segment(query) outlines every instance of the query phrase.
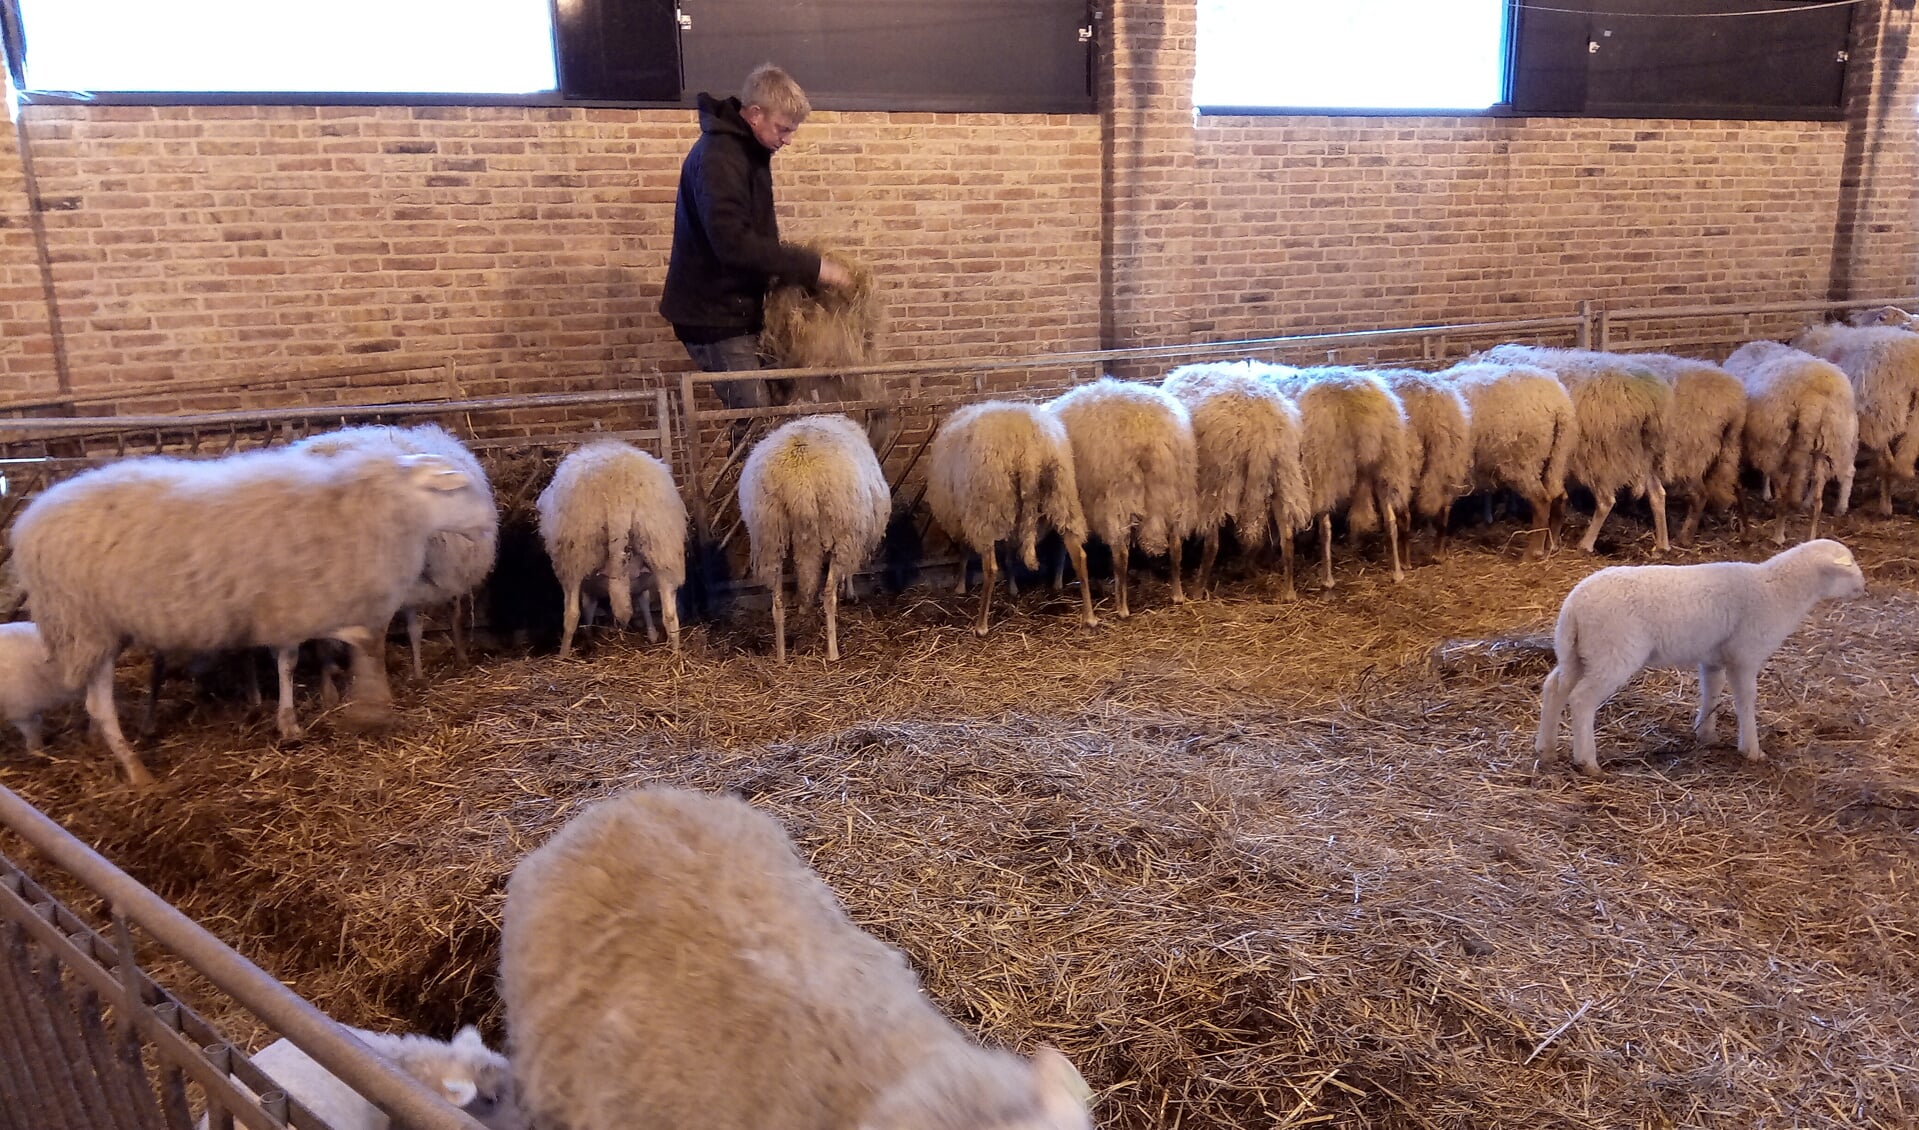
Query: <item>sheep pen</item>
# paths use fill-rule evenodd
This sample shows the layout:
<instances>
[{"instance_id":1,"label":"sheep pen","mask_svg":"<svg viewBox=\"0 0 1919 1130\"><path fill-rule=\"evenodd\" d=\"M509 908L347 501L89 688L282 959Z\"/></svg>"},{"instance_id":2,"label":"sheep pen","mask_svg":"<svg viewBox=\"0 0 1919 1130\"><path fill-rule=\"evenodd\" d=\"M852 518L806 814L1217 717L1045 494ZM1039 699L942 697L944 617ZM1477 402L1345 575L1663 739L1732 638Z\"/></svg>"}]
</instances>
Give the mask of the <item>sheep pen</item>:
<instances>
[{"instance_id":1,"label":"sheep pen","mask_svg":"<svg viewBox=\"0 0 1919 1130\"><path fill-rule=\"evenodd\" d=\"M1464 524L1450 558L1393 587L1381 562L1353 562L1334 592L1279 604L1253 579L1224 583L1214 600L1171 607L1156 576L1144 611L1089 634L1070 616L1076 594L1023 594L984 641L967 632L971 603L925 587L865 602L846 616L847 657L833 666L802 656L803 676L752 648L760 617L689 627L681 667L640 642L605 640L584 664L500 654L452 671L443 641L428 640L433 682L395 686L407 727L385 736L338 735L322 723L305 743L272 746L266 717L236 732L233 705L203 702L148 751L160 783L144 794L122 787L88 746L78 710L50 715L48 759L0 745L0 778L342 1021L444 1035L471 1019L497 1038L496 966L504 877L583 805L633 786L667 784L735 791L779 818L861 925L907 952L942 1009L991 1044L1059 1046L1094 1086L1099 1127L1422 1127L1910 1126L1919 1113L1908 1026L1919 1002L1910 956L1919 915L1919 794L1907 718L1919 713L1919 568L1908 520L1854 514L1832 525L1865 566L1868 596L1824 609L1786 643L1759 686L1772 766L1748 769L1733 749L1692 747L1692 674L1649 671L1599 716L1611 773L1601 782L1533 769L1532 737L1556 609L1572 585L1603 563L1566 551L1519 569L1501 551L1523 528ZM1669 560L1764 559L1771 542L1710 528Z\"/></svg>"}]
</instances>

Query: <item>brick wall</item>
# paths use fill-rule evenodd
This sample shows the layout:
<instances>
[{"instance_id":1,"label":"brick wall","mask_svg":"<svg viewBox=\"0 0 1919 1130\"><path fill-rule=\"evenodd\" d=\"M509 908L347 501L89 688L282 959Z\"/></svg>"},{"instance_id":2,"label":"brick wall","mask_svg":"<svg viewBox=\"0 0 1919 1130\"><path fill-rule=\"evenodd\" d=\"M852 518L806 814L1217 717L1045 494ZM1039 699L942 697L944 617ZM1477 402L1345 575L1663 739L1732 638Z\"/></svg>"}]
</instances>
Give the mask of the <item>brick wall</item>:
<instances>
[{"instance_id":1,"label":"brick wall","mask_svg":"<svg viewBox=\"0 0 1919 1130\"><path fill-rule=\"evenodd\" d=\"M786 232L849 246L883 270L891 307L888 356L922 359L1553 313L1586 296L1621 302L1769 301L1914 289L1911 0L1877 0L1863 9L1848 123L1203 117L1192 116L1193 0L1111 0L1102 29L1102 112L1085 116L817 113L775 165ZM80 390L153 382L235 381L393 359L452 359L463 390L478 394L642 380L687 364L656 312L679 160L695 131L691 112L434 107L27 107L72 381ZM15 144L0 140L0 395L52 389L55 370ZM197 393L143 406L228 406Z\"/></svg>"}]
</instances>

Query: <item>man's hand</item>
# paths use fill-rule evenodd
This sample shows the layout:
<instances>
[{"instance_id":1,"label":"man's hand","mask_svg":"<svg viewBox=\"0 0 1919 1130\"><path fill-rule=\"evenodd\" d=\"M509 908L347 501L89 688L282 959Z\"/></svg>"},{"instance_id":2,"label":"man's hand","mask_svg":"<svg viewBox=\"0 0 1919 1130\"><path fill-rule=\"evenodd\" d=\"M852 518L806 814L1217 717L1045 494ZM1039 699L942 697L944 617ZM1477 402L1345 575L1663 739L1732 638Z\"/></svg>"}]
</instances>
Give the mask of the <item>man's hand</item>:
<instances>
[{"instance_id":1,"label":"man's hand","mask_svg":"<svg viewBox=\"0 0 1919 1130\"><path fill-rule=\"evenodd\" d=\"M830 259L822 258L818 278L819 286L835 289L843 289L853 286L853 277L847 269Z\"/></svg>"}]
</instances>

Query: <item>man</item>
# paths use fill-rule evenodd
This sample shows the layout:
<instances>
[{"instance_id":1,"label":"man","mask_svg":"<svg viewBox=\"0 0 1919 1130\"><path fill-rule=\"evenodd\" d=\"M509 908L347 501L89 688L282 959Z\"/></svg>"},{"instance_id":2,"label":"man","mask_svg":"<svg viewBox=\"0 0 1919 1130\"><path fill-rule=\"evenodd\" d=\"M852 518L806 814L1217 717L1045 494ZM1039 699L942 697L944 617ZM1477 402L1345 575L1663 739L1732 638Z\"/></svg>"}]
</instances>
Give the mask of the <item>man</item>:
<instances>
[{"instance_id":1,"label":"man","mask_svg":"<svg viewBox=\"0 0 1919 1130\"><path fill-rule=\"evenodd\" d=\"M750 73L739 97L717 100L702 92L697 99L702 133L685 158L677 193L673 242L660 310L696 364L706 371L742 371L762 368L756 342L763 323L763 302L772 278L818 286L845 287L853 281L845 268L779 239L770 168L771 156L786 145L812 108L800 86L780 68L764 63ZM771 403L765 381L723 381L714 387L729 408L757 407Z\"/></svg>"}]
</instances>

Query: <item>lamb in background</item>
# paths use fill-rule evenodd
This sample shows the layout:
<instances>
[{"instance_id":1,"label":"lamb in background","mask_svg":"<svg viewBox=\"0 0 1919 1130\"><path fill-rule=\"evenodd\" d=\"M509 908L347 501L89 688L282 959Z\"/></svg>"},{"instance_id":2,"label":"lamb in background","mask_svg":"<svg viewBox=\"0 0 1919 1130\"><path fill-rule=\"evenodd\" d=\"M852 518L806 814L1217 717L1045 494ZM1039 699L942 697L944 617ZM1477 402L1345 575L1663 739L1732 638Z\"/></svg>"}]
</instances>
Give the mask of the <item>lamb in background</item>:
<instances>
[{"instance_id":1,"label":"lamb in background","mask_svg":"<svg viewBox=\"0 0 1919 1130\"><path fill-rule=\"evenodd\" d=\"M1472 485L1477 492L1510 489L1528 503L1532 522L1525 558L1540 559L1557 543L1553 516L1565 497L1565 472L1577 439L1577 424L1570 395L1551 373L1532 365L1465 361L1440 374L1458 388L1470 408L1473 444Z\"/></svg>"},{"instance_id":2,"label":"lamb in background","mask_svg":"<svg viewBox=\"0 0 1919 1130\"><path fill-rule=\"evenodd\" d=\"M1864 592L1864 578L1849 549L1835 541L1820 539L1789 548L1762 563L1720 562L1684 566L1624 566L1602 569L1579 583L1561 605L1555 632L1556 667L1545 680L1536 746L1542 765L1556 760L1561 746L1560 720L1570 709L1573 734L1572 760L1581 774L1598 775L1594 730L1595 711L1636 673L1647 667L1698 666L1701 688L1694 733L1703 745L1715 740L1714 709L1729 680L1738 721L1740 751L1748 761L1764 761L1756 726L1757 679L1760 669L1819 601L1854 598Z\"/></svg>"},{"instance_id":3,"label":"lamb in background","mask_svg":"<svg viewBox=\"0 0 1919 1130\"><path fill-rule=\"evenodd\" d=\"M1689 499L1689 507L1677 539L1682 546L1691 546L1702 514L1708 506L1724 510L1736 504L1746 412L1746 390L1737 377L1711 362L1654 353L1634 353L1628 359L1652 372L1673 390L1673 408L1665 463L1659 475L1669 494L1677 490Z\"/></svg>"},{"instance_id":4,"label":"lamb in background","mask_svg":"<svg viewBox=\"0 0 1919 1130\"><path fill-rule=\"evenodd\" d=\"M1843 516L1848 510L1855 472L1859 418L1855 410L1853 389L1843 372L1831 363L1774 341L1756 341L1742 346L1729 356L1723 367L1742 382L1748 397L1743 443L1745 460L1763 475L1767 494L1779 512L1774 542L1784 543L1790 507L1811 512L1810 538L1816 538L1827 482L1838 483L1834 513Z\"/></svg>"},{"instance_id":5,"label":"lamb in background","mask_svg":"<svg viewBox=\"0 0 1919 1130\"><path fill-rule=\"evenodd\" d=\"M822 592L828 661L838 660L837 609L839 587L872 556L885 532L890 510L891 490L863 429L844 415L804 416L781 426L753 447L742 469L738 489L741 514L750 538L752 574L771 590L776 660L785 661L786 639L782 573L789 553L794 561L796 597L802 605L810 603L816 590Z\"/></svg>"},{"instance_id":6,"label":"lamb in background","mask_svg":"<svg viewBox=\"0 0 1919 1130\"><path fill-rule=\"evenodd\" d=\"M1197 509L1197 450L1190 416L1177 399L1157 388L1104 377L1055 397L1046 408L1061 420L1070 439L1081 503L1091 529L1112 551L1119 618L1130 617L1128 568L1130 548L1135 542L1147 555L1169 554L1173 603L1183 603L1181 548L1183 539L1192 532ZM1090 586L1092 579L1081 574L1082 583Z\"/></svg>"},{"instance_id":7,"label":"lamb in background","mask_svg":"<svg viewBox=\"0 0 1919 1130\"><path fill-rule=\"evenodd\" d=\"M1029 569L1038 569L1037 543L1042 523L1059 533L1077 574L1086 577L1084 545L1088 527L1080 502L1070 443L1062 422L1037 405L994 401L959 408L940 426L929 447L926 501L936 521L962 547L980 556L984 573L975 633L984 637L988 633L990 605L997 574L996 545L1001 541ZM1083 623L1097 627L1090 585L1082 585ZM958 592L965 594L966 563L962 559Z\"/></svg>"},{"instance_id":8,"label":"lamb in background","mask_svg":"<svg viewBox=\"0 0 1919 1130\"><path fill-rule=\"evenodd\" d=\"M760 1130L767 1127L860 1127L893 1130L1090 1130L1086 1086L1063 1056L1043 1049L1030 1060L977 1045L930 1004L902 953L857 928L775 821L736 798L659 787L629 793L588 807L516 867L507 886L500 974L513 1061L523 1103L537 1124L571 1130L626 1130L640 1113L649 1130Z\"/></svg>"},{"instance_id":9,"label":"lamb in background","mask_svg":"<svg viewBox=\"0 0 1919 1130\"><path fill-rule=\"evenodd\" d=\"M41 716L47 709L81 698L82 686L65 683L37 627L31 622L20 621L0 624L0 714L21 732L28 754L38 753L43 747Z\"/></svg>"},{"instance_id":10,"label":"lamb in background","mask_svg":"<svg viewBox=\"0 0 1919 1130\"><path fill-rule=\"evenodd\" d=\"M134 784L153 779L121 733L113 701L113 663L125 644L204 651L251 646L274 648L280 673L279 731L285 739L299 736L291 676L299 645L307 639L338 638L356 647L353 697L373 709L390 709L390 694L375 654L380 635L421 578L431 538L442 530L478 534L498 521L492 499L474 494L469 478L439 456L349 453L331 458L277 448L202 462L155 456L125 459L81 474L50 488L27 505L12 529L16 569L64 683L87 686L87 711Z\"/></svg>"},{"instance_id":11,"label":"lamb in background","mask_svg":"<svg viewBox=\"0 0 1919 1130\"><path fill-rule=\"evenodd\" d=\"M1294 535L1312 519L1300 451L1302 427L1298 410L1277 388L1242 361L1185 365L1170 372L1160 386L1187 407L1194 431L1197 456L1197 527L1204 541L1197 586L1202 594L1209 588L1223 528L1229 521L1245 546L1255 547L1268 537L1268 520L1281 552L1284 598L1294 599Z\"/></svg>"},{"instance_id":12,"label":"lamb in background","mask_svg":"<svg viewBox=\"0 0 1919 1130\"><path fill-rule=\"evenodd\" d=\"M563 622L560 655L566 658L581 618L581 587L590 575L604 576L614 622L623 627L631 622L634 583L651 573L658 595L662 617L674 654L681 652L677 594L685 580L687 510L665 462L631 445L613 439L586 444L563 458L536 503L540 534L563 589ZM645 591L640 592L640 607L650 643L659 639Z\"/></svg>"},{"instance_id":13,"label":"lamb in background","mask_svg":"<svg viewBox=\"0 0 1919 1130\"><path fill-rule=\"evenodd\" d=\"M1892 491L1894 480L1912 480L1919 457L1919 336L1904 329L1883 326L1859 327L1830 324L1806 328L1791 342L1792 346L1836 365L1846 375L1852 387L1858 417L1857 440L1859 451L1870 456L1880 487L1878 510L1881 515L1893 514Z\"/></svg>"}]
</instances>

